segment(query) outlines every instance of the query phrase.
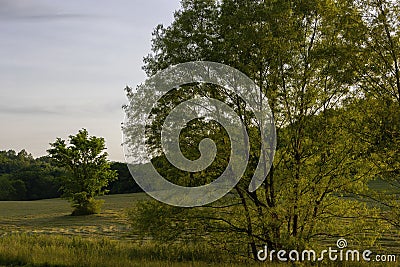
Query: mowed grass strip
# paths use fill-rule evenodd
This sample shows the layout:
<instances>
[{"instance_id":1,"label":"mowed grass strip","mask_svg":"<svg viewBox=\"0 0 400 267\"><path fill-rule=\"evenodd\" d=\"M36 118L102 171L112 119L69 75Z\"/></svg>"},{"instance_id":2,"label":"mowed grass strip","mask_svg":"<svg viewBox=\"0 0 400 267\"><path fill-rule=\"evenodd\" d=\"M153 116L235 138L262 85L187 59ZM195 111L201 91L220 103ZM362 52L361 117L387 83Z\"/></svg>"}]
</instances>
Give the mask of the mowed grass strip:
<instances>
[{"instance_id":1,"label":"mowed grass strip","mask_svg":"<svg viewBox=\"0 0 400 267\"><path fill-rule=\"evenodd\" d=\"M0 223L3 218L17 217L20 216L24 217L28 216L47 215L67 215L71 214L72 209L70 205L66 200L57 198L59 199L50 199L30 201L0 201ZM100 199L104 199L105 201L103 208L103 210L119 210L131 207L132 204L139 200L143 200L148 199L147 195L143 193L135 193L133 194L126 194L110 195L99 197Z\"/></svg>"},{"instance_id":2,"label":"mowed grass strip","mask_svg":"<svg viewBox=\"0 0 400 267\"><path fill-rule=\"evenodd\" d=\"M60 233L69 235L73 235L77 234L82 235L104 235L119 238L128 234L129 230L129 224L127 220L125 210L133 206L138 201L149 198L143 193L135 194L111 195L101 197L105 202L101 214L86 216L70 216L72 209L70 205L66 200L60 199L51 199L32 201L0 201L0 234L20 232L53 233Z\"/></svg>"}]
</instances>

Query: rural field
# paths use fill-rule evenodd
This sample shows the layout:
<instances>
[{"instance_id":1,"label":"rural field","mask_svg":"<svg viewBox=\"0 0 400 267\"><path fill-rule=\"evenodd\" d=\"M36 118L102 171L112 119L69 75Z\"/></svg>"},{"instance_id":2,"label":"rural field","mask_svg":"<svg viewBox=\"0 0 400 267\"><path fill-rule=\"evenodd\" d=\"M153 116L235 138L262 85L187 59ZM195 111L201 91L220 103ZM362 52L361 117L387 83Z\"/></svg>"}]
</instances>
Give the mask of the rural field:
<instances>
[{"instance_id":1,"label":"rural field","mask_svg":"<svg viewBox=\"0 0 400 267\"><path fill-rule=\"evenodd\" d=\"M105 201L102 213L97 215L79 216L70 216L72 210L69 203L65 200L61 199L51 199L32 201L14 201L0 202L1 217L0 222L1 227L0 232L1 235L13 233L42 234L51 234L74 235L97 237L108 237L116 239L120 239L129 232L129 228L128 223L125 217L125 210L130 207L139 200L147 198L145 194L139 193L137 194L113 195L101 197L107 201Z\"/></svg>"},{"instance_id":2,"label":"rural field","mask_svg":"<svg viewBox=\"0 0 400 267\"><path fill-rule=\"evenodd\" d=\"M129 194L102 196L105 201L102 213L97 215L77 216L70 216L71 208L68 202L62 199L52 199L32 201L0 201L0 266L267 266L259 263L244 263L231 262L227 256L215 255L212 249L205 244L171 244L163 246L149 240L138 240L132 232L127 216L127 211L133 206L148 198L145 194L141 193ZM387 235L385 244L390 244L399 237ZM397 266L393 264L387 263L381 265L375 264L372 266ZM345 266L358 266L353 263ZM285 266L285 264L276 264L276 266ZM268 266L275 266L269 262Z\"/></svg>"},{"instance_id":3,"label":"rural field","mask_svg":"<svg viewBox=\"0 0 400 267\"><path fill-rule=\"evenodd\" d=\"M51 199L32 201L0 201L0 266L205 266L232 266L232 263L221 262L221 258L215 258L216 263L212 263L214 255L211 248L204 246L181 244L161 246L154 244L151 240L139 241L132 235L126 212L129 208L143 200L149 199L144 193L127 194L103 196L105 203L101 214L82 216L70 216L72 210L68 202L62 199ZM248 264L235 264L235 266L248 266Z\"/></svg>"},{"instance_id":4,"label":"rural field","mask_svg":"<svg viewBox=\"0 0 400 267\"><path fill-rule=\"evenodd\" d=\"M84 216L70 216L71 208L67 200L57 199L52 199L32 201L0 201L0 265L9 266L91 266L163 266L167 265L180 266L185 266L189 263L193 266L202 266L201 261L193 261L192 253L204 253L196 250L205 248L188 247L180 245L175 248L171 247L167 250L163 247L153 245L151 241L136 242L135 237L130 234L130 228L126 216L126 210L139 201L147 198L145 194L139 193L135 194L113 195L102 197L106 200L101 214Z\"/></svg>"}]
</instances>

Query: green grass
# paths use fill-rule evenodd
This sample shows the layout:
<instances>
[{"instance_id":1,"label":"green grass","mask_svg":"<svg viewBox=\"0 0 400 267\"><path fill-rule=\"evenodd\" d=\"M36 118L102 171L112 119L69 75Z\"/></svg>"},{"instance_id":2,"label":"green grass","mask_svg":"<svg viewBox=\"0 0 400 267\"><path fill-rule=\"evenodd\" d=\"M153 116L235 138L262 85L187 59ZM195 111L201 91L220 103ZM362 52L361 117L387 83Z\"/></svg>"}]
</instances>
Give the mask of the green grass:
<instances>
[{"instance_id":1,"label":"green grass","mask_svg":"<svg viewBox=\"0 0 400 267\"><path fill-rule=\"evenodd\" d=\"M369 184L368 184L370 188L379 192L385 191L392 192L397 192L397 190L398 188L391 185L386 181L380 179L376 179L369 182Z\"/></svg>"},{"instance_id":2,"label":"green grass","mask_svg":"<svg viewBox=\"0 0 400 267\"><path fill-rule=\"evenodd\" d=\"M3 233L41 233L50 234L54 233L68 235L72 235L107 236L115 238L120 238L125 236L129 231L129 225L125 216L125 209L131 207L136 202L148 197L144 194L140 193L138 194L115 195L105 196L101 198L106 200L101 214L86 216L70 216L72 209L67 201L62 199L52 199L32 201L0 201L0 235Z\"/></svg>"},{"instance_id":3,"label":"green grass","mask_svg":"<svg viewBox=\"0 0 400 267\"><path fill-rule=\"evenodd\" d=\"M47 235L29 234L15 234L4 236L0 239L0 265L13 266L111 266L175 266L179 267L188 266L239 266L294 266L283 263L236 263L230 262L230 258L224 258L217 254L209 247L190 244L160 245L156 245L151 242L146 242L139 244L131 242L117 240L113 240L109 238L94 238L75 236ZM396 263L371 264L351 262L333 262L329 265L325 263L321 264L300 264L296 266L393 266L397 266Z\"/></svg>"},{"instance_id":4,"label":"green grass","mask_svg":"<svg viewBox=\"0 0 400 267\"><path fill-rule=\"evenodd\" d=\"M6 201L0 202L0 265L27 266L204 266L205 262L219 262L214 266L224 266L224 262L229 262L229 259L224 259L210 247L205 244L173 244L158 245L150 241L138 241L131 234L130 225L126 216L126 209L131 207L140 200L148 199L146 194L135 194L113 195L102 197L105 201L101 214L85 216L70 216L72 209L66 200L58 199L31 201Z\"/></svg>"},{"instance_id":5,"label":"green grass","mask_svg":"<svg viewBox=\"0 0 400 267\"><path fill-rule=\"evenodd\" d=\"M140 241L133 236L126 214L126 210L139 201L148 199L147 195L141 193L139 194L111 195L102 197L105 201L101 214L85 216L70 216L72 209L66 200L58 199L31 201L18 201L0 202L0 266L156 266L277 266L290 266L285 264L259 263L240 263L226 254L218 252L206 244L159 244L150 240ZM387 263L380 265L374 264L369 266L397 266ZM357 266L353 264L340 266ZM393 236L387 238L397 238Z\"/></svg>"},{"instance_id":6,"label":"green grass","mask_svg":"<svg viewBox=\"0 0 400 267\"><path fill-rule=\"evenodd\" d=\"M77 236L68 237L57 235L48 236L33 234L19 234L15 235L7 235L0 239L0 264L4 264L40 266L151 266L163 266L167 265L180 266L202 266L214 256L209 247L189 245L185 246L179 245L168 246L164 245L156 245L150 242L140 244L115 240L108 238L85 238ZM214 261L218 262L220 259L214 257Z\"/></svg>"}]
</instances>

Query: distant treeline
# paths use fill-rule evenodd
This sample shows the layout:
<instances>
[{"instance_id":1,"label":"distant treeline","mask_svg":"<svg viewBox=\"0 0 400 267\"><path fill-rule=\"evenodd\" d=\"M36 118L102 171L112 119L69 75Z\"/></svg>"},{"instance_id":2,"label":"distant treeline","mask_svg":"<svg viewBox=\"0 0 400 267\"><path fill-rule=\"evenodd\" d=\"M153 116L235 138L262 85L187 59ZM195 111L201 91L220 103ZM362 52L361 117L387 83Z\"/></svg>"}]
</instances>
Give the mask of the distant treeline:
<instances>
[{"instance_id":1,"label":"distant treeline","mask_svg":"<svg viewBox=\"0 0 400 267\"><path fill-rule=\"evenodd\" d=\"M60 197L62 193L59 189L61 184L61 179L67 175L65 170L55 165L50 158L45 156L36 159L26 151L22 150L18 153L12 150L0 151L0 200L33 200ZM111 169L118 171L118 180L111 183L108 188L110 194L141 192L140 187L136 184L130 174L126 164L118 162L111 162Z\"/></svg>"}]
</instances>

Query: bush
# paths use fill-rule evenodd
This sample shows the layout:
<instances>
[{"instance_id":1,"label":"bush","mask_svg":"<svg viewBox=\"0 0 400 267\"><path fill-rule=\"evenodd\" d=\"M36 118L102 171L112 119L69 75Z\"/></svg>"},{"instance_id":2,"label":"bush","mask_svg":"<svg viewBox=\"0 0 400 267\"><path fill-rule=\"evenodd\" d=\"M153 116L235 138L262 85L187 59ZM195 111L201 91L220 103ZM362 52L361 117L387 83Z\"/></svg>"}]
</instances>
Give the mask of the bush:
<instances>
[{"instance_id":1,"label":"bush","mask_svg":"<svg viewBox=\"0 0 400 267\"><path fill-rule=\"evenodd\" d=\"M85 202L80 204L76 204L72 206L75 208L72 213L73 216L88 215L93 214L97 214L101 212L101 206L103 205L104 201L105 200L98 200L91 198L93 199L89 199Z\"/></svg>"}]
</instances>

